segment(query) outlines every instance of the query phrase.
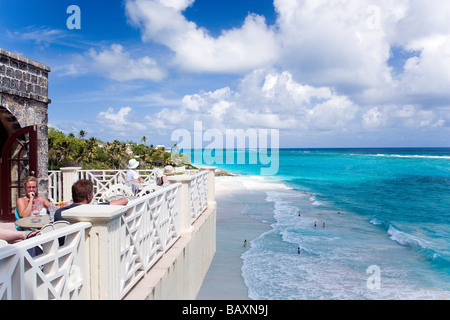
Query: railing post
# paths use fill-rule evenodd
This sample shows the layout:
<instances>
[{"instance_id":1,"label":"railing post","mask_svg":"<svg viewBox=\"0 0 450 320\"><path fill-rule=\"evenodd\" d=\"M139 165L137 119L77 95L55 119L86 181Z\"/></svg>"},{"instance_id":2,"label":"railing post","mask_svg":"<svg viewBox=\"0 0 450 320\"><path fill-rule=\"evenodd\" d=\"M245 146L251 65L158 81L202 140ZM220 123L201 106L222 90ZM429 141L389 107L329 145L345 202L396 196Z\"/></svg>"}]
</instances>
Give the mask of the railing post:
<instances>
[{"instance_id":1,"label":"railing post","mask_svg":"<svg viewBox=\"0 0 450 320\"><path fill-rule=\"evenodd\" d=\"M180 212L181 216L181 230L182 234L186 235L192 231L191 211L191 206L192 206L191 202L190 191L190 184L192 177L188 175L181 175L176 176L172 176L168 177L168 178L171 183L181 183L181 208Z\"/></svg>"},{"instance_id":2,"label":"railing post","mask_svg":"<svg viewBox=\"0 0 450 320\"><path fill-rule=\"evenodd\" d=\"M208 207L214 207L216 206L215 195L215 173L216 167L210 166L199 166L200 170L207 171L209 171L208 178L208 196L207 194Z\"/></svg>"},{"instance_id":3,"label":"railing post","mask_svg":"<svg viewBox=\"0 0 450 320\"><path fill-rule=\"evenodd\" d=\"M87 235L87 256L89 277L88 294L88 299L95 300L115 300L120 299L120 235L120 220L122 215L127 211L127 207L123 206L105 205L81 205L64 211L62 215L64 219L72 223L81 222L91 222L92 226Z\"/></svg>"},{"instance_id":4,"label":"railing post","mask_svg":"<svg viewBox=\"0 0 450 320\"><path fill-rule=\"evenodd\" d=\"M66 202L71 201L72 197L72 193L71 190L72 186L78 179L78 170L82 170L81 169L80 167L67 167L65 168L61 168L63 185L63 201Z\"/></svg>"}]
</instances>

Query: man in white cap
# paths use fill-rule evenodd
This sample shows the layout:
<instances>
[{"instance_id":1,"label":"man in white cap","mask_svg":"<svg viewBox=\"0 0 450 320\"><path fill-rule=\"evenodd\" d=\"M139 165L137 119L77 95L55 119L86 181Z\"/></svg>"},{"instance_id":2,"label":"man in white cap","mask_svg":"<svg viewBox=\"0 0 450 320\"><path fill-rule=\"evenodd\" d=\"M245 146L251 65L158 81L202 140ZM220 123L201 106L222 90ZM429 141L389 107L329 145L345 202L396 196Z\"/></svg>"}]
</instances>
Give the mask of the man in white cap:
<instances>
[{"instance_id":1,"label":"man in white cap","mask_svg":"<svg viewBox=\"0 0 450 320\"><path fill-rule=\"evenodd\" d=\"M135 159L131 159L128 164L128 167L129 169L126 174L125 181L127 182L132 181L136 181L140 183L144 183L144 179L139 176L135 169L139 166L139 162Z\"/></svg>"}]
</instances>

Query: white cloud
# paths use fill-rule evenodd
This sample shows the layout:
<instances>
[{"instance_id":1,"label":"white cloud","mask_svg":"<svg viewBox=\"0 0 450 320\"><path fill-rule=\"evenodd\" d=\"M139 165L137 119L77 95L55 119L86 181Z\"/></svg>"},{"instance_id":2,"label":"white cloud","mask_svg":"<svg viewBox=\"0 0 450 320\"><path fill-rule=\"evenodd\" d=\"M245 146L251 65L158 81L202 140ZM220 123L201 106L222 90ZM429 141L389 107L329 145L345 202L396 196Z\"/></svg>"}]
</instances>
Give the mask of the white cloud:
<instances>
[{"instance_id":1,"label":"white cloud","mask_svg":"<svg viewBox=\"0 0 450 320\"><path fill-rule=\"evenodd\" d=\"M418 105L404 104L406 105L394 105L386 105L373 107L363 113L362 120L363 128L369 130L389 130L394 128L418 130L444 127L447 122L449 117L448 115L449 108L444 108L441 110L427 110Z\"/></svg>"},{"instance_id":2,"label":"white cloud","mask_svg":"<svg viewBox=\"0 0 450 320\"><path fill-rule=\"evenodd\" d=\"M391 99L401 99L403 95L414 92L448 94L449 77L445 67L449 65L449 46L450 24L445 13L450 11L450 4L435 0L430 1L414 0L384 0L374 3L370 0L348 0L344 1L326 0L306 0L302 1L274 0L274 5L277 15L276 24L268 27L263 16L248 14L240 28L225 30L217 37L212 37L207 30L186 19L182 13L188 6L195 6L195 0L126 0L126 11L129 21L140 28L144 42L155 42L165 45L174 52L173 63L184 70L193 72L226 73L244 74L256 69L277 65L290 72L296 81L316 87L331 87L352 97L362 103L387 101ZM405 63L405 73L394 79L389 62L392 46L399 46L407 50L421 51L421 56ZM433 87L431 80L442 84Z\"/></svg>"},{"instance_id":3,"label":"white cloud","mask_svg":"<svg viewBox=\"0 0 450 320\"><path fill-rule=\"evenodd\" d=\"M139 119L134 119L131 117L132 109L131 107L121 107L116 113L113 108L109 108L105 111L100 112L97 116L97 122L100 128L106 127L108 131L123 136L129 136L134 134L137 132L145 132L148 126Z\"/></svg>"},{"instance_id":4,"label":"white cloud","mask_svg":"<svg viewBox=\"0 0 450 320\"><path fill-rule=\"evenodd\" d=\"M296 83L289 72L277 73L273 71L269 72L260 69L249 74L242 80L237 92L233 91L228 87L209 92L187 95L182 100L181 108L172 110L166 108L148 118L153 120L153 125L161 129L190 128L194 120L200 120L204 122L205 127L223 130L227 128L270 128L292 130L347 130L358 111L358 107L345 96L336 94L332 89L324 87L317 88Z\"/></svg>"},{"instance_id":5,"label":"white cloud","mask_svg":"<svg viewBox=\"0 0 450 320\"><path fill-rule=\"evenodd\" d=\"M374 107L370 109L362 116L363 124L363 126L367 129L371 129L379 127L382 123L383 119L382 118L383 114L379 111L378 107Z\"/></svg>"},{"instance_id":6,"label":"white cloud","mask_svg":"<svg viewBox=\"0 0 450 320\"><path fill-rule=\"evenodd\" d=\"M97 53L94 49L91 49L88 54L89 58L92 59L92 67L98 72L115 81L126 81L140 79L156 81L162 80L166 75L162 68L159 67L155 60L147 56L140 58L136 60L130 57L130 54L124 50L122 46L114 43L110 48Z\"/></svg>"},{"instance_id":7,"label":"white cloud","mask_svg":"<svg viewBox=\"0 0 450 320\"><path fill-rule=\"evenodd\" d=\"M180 103L172 108L167 105L156 113L146 117L150 129L166 131L178 128L192 128L193 120L202 120L205 126L216 129L257 127L278 128L295 135L334 134L366 132L377 132L382 136L395 129L411 132L417 129L424 130L445 128L449 123L450 76L447 69L450 64L450 25L445 13L450 11L450 4L439 1L405 0L381 0L374 3L370 0L301 0L274 0L277 17L275 24L269 27L262 16L249 14L240 27L222 31L216 38L205 29L184 17L183 10L195 4L195 0L126 0L126 11L129 22L141 29L143 41L161 44L173 51L172 64L180 69L194 73L242 74L238 87L219 86L214 91L186 94ZM129 61L130 57L120 48L112 48L100 53L93 52L93 57L101 57L105 64L102 70L109 70L109 65L119 65L118 61ZM403 70L395 73L389 64L393 47L419 53L406 61ZM117 74L123 74L123 69L117 68ZM434 101L433 105L427 104L427 99ZM107 74L113 79L120 75ZM137 64L143 61L130 59Z\"/></svg>"},{"instance_id":8,"label":"white cloud","mask_svg":"<svg viewBox=\"0 0 450 320\"><path fill-rule=\"evenodd\" d=\"M411 58L405 63L404 72L401 78L401 86L406 93L419 94L440 94L444 93L448 95L450 86L450 33L446 35L431 35L425 38L417 39L407 44L406 49L421 52L420 56Z\"/></svg>"},{"instance_id":9,"label":"white cloud","mask_svg":"<svg viewBox=\"0 0 450 320\"><path fill-rule=\"evenodd\" d=\"M127 0L126 5L127 15L131 23L141 28L143 41L156 41L170 48L175 54L174 63L185 70L196 72L242 73L272 62L277 57L278 45L274 32L266 25L264 17L253 14L248 15L241 28L226 30L217 38L210 36L207 30L199 27L193 22L189 21L182 15L182 11L194 1L134 0Z\"/></svg>"},{"instance_id":10,"label":"white cloud","mask_svg":"<svg viewBox=\"0 0 450 320\"><path fill-rule=\"evenodd\" d=\"M11 38L18 40L27 41L32 41L45 47L46 47L53 43L62 43L66 44L67 37L71 37L68 33L62 30L56 29L51 29L47 27L33 28L35 27L29 27L22 32L18 31L11 32L7 31L7 35Z\"/></svg>"},{"instance_id":11,"label":"white cloud","mask_svg":"<svg viewBox=\"0 0 450 320\"><path fill-rule=\"evenodd\" d=\"M372 5L371 1L359 0L337 1L328 0L324 1L307 0L299 1L275 0L274 4L278 13L277 23L279 27L278 36L283 47L279 60L280 64L286 69L291 71L297 81L319 85L326 85L335 87L341 90L360 90L369 87L377 87L392 83L391 70L387 63L390 53L390 46L386 38L385 29L390 27L400 18L393 13L399 5L391 1L383 1L383 8Z\"/></svg>"},{"instance_id":12,"label":"white cloud","mask_svg":"<svg viewBox=\"0 0 450 320\"><path fill-rule=\"evenodd\" d=\"M145 118L151 125L151 129L167 133L178 128L192 130L194 121L202 121L204 129L217 129L224 133L226 129L238 129L257 128L280 129L286 135L293 137L311 137L325 134L330 137L349 133L351 139L363 132L378 132L382 135L394 129L399 129L404 131L431 130L444 127L450 120L449 107L445 107L440 110L427 110L419 105L405 104L381 104L377 106L358 105L348 96L340 94L330 87L315 87L298 83L289 72L278 72L274 70L257 69L244 77L236 91L226 87L213 91L187 95L182 99L181 106L173 109L166 108Z\"/></svg>"},{"instance_id":13,"label":"white cloud","mask_svg":"<svg viewBox=\"0 0 450 320\"><path fill-rule=\"evenodd\" d=\"M111 124L114 126L120 126L127 125L126 115L127 116L129 114L132 109L129 107L123 107L125 108L120 108L120 110L116 113L114 113L114 109L112 108L108 108L108 110L104 112L100 112L98 116L98 118L100 118L106 122Z\"/></svg>"}]
</instances>

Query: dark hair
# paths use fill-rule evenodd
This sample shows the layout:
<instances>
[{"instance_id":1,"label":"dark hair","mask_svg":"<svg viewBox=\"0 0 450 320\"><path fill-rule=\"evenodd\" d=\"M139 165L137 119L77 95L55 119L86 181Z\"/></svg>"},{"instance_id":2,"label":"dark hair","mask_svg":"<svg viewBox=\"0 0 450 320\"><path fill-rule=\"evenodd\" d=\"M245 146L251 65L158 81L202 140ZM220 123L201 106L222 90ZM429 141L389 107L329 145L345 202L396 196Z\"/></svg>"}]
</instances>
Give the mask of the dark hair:
<instances>
[{"instance_id":1,"label":"dark hair","mask_svg":"<svg viewBox=\"0 0 450 320\"><path fill-rule=\"evenodd\" d=\"M88 180L79 180L73 184L72 189L72 194L73 202L77 203L85 200L87 195L90 195L93 190L93 185L92 181Z\"/></svg>"}]
</instances>

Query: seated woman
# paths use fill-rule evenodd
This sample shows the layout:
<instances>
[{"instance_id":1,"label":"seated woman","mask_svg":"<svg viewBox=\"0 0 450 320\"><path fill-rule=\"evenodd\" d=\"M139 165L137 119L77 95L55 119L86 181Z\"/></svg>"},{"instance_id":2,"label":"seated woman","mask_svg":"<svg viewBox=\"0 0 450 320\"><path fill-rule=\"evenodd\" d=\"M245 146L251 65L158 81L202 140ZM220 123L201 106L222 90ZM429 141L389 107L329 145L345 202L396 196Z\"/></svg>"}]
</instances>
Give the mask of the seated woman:
<instances>
[{"instance_id":1,"label":"seated woman","mask_svg":"<svg viewBox=\"0 0 450 320\"><path fill-rule=\"evenodd\" d=\"M157 185L160 186L166 186L170 185L170 181L168 181L168 177L171 176L175 175L175 171L173 167L169 165L164 168L163 175L157 182Z\"/></svg>"},{"instance_id":2,"label":"seated woman","mask_svg":"<svg viewBox=\"0 0 450 320\"><path fill-rule=\"evenodd\" d=\"M24 187L26 195L24 197L18 198L16 203L18 215L22 218L27 217L31 215L33 204L38 205L42 208L48 209L50 202L46 199L38 195L38 189L37 180L34 176L30 176L24 180Z\"/></svg>"}]
</instances>

